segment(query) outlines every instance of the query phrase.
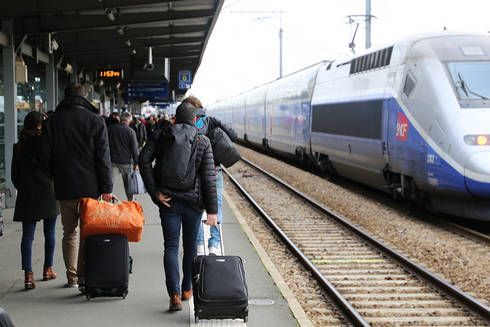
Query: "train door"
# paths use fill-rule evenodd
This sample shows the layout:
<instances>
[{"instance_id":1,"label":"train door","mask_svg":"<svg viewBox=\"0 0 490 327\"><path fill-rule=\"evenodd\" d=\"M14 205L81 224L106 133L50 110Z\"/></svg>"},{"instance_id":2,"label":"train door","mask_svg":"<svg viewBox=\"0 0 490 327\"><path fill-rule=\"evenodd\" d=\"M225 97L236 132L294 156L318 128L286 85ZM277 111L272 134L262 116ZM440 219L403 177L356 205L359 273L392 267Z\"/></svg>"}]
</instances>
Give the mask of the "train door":
<instances>
[{"instance_id":1,"label":"train door","mask_svg":"<svg viewBox=\"0 0 490 327\"><path fill-rule=\"evenodd\" d=\"M297 155L301 157L305 155L309 149L309 120L308 122L309 114L310 104L307 99L303 99L297 106L295 113L295 137L297 149Z\"/></svg>"}]
</instances>

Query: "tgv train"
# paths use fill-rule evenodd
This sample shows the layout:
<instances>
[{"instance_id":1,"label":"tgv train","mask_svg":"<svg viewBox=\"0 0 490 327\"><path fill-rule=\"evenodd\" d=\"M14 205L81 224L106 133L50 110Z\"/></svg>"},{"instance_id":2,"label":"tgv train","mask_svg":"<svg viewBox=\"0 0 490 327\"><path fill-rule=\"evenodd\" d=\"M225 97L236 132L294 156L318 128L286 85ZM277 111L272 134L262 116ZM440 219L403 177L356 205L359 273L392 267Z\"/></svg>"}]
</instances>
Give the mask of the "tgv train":
<instances>
[{"instance_id":1,"label":"tgv train","mask_svg":"<svg viewBox=\"0 0 490 327\"><path fill-rule=\"evenodd\" d=\"M435 211L468 218L490 221L490 36L484 35L443 33L410 38L396 43L388 47L357 56L347 61L322 62L209 107L209 112L232 126L243 140L281 154L290 155L331 172L385 191L392 192L394 196L423 203Z\"/></svg>"}]
</instances>

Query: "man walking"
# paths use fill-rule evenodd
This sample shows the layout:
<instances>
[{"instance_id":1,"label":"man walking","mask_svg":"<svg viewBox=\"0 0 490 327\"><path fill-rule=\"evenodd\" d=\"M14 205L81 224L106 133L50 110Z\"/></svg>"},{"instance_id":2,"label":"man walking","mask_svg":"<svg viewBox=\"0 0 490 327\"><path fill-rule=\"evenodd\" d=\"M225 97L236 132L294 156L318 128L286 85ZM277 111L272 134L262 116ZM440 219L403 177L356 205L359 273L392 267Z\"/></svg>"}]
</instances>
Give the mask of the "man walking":
<instances>
[{"instance_id":1,"label":"man walking","mask_svg":"<svg viewBox=\"0 0 490 327\"><path fill-rule=\"evenodd\" d=\"M121 173L128 202L133 200L133 195L128 193L128 182L129 176L133 170L138 170L138 165L137 165L139 153L138 152L138 143L135 131L129 127L129 126L132 121L132 116L129 112L125 112L120 115L121 122L113 124L108 127L108 133L113 175L113 181L117 174L117 170Z\"/></svg>"},{"instance_id":2,"label":"man walking","mask_svg":"<svg viewBox=\"0 0 490 327\"><path fill-rule=\"evenodd\" d=\"M78 264L77 257L78 233L77 229L79 218L77 210L77 204L80 198L88 197L95 198L101 197L108 202L112 199L112 189L111 168L108 139L106 126L98 111L85 97L84 88L79 84L72 84L65 89L65 98L57 107L54 114L45 121L43 137L42 161L54 178L55 196L60 202L60 207L63 230L62 251L66 269L67 282L66 287L76 287L83 282L84 269L83 254L83 244L81 241L78 248Z\"/></svg>"}]
</instances>

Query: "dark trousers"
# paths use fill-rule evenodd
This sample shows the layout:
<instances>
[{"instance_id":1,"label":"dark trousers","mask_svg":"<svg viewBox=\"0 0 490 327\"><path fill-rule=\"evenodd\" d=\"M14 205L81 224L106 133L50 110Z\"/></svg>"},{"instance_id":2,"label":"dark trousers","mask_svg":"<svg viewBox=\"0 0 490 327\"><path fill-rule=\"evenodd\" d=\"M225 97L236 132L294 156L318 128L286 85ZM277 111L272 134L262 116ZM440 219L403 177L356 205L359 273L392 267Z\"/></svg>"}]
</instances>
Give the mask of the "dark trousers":
<instances>
[{"instance_id":1,"label":"dark trousers","mask_svg":"<svg viewBox=\"0 0 490 327\"><path fill-rule=\"evenodd\" d=\"M196 241L201 219L202 213L189 206L185 201L174 199L170 201L170 209L160 204L160 214L164 240L164 267L166 280L166 284L168 295L181 294L178 255L181 225L183 230L183 258L182 267L183 273L182 290L186 291L192 289L192 267L193 259L196 255Z\"/></svg>"},{"instance_id":2,"label":"dark trousers","mask_svg":"<svg viewBox=\"0 0 490 327\"><path fill-rule=\"evenodd\" d=\"M22 222L23 231L22 236L21 247L22 265L22 269L27 272L32 272L32 243L34 239L35 230L36 226L36 221L33 222ZM44 263L44 267L48 267L53 266L53 261L55 245L55 228L57 216L46 219L43 219L43 226L45 242L44 245L45 254Z\"/></svg>"}]
</instances>

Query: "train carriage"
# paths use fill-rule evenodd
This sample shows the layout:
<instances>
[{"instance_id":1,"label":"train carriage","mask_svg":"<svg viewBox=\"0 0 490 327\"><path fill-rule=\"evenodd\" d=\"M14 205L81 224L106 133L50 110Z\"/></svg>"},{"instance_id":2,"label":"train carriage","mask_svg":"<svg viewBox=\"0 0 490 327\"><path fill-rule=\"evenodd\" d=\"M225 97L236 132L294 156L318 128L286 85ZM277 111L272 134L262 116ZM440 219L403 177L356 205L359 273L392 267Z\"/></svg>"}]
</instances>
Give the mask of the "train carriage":
<instances>
[{"instance_id":1,"label":"train carriage","mask_svg":"<svg viewBox=\"0 0 490 327\"><path fill-rule=\"evenodd\" d=\"M424 202L431 208L441 212L475 219L490 220L490 64L490 36L458 33L441 33L413 37L345 61L323 62L220 103L210 108L214 115L220 116L224 109L233 111L233 126L238 128L240 137L279 153L294 156L303 161L307 158L312 163L346 177L385 191L392 192L394 196Z\"/></svg>"}]
</instances>

